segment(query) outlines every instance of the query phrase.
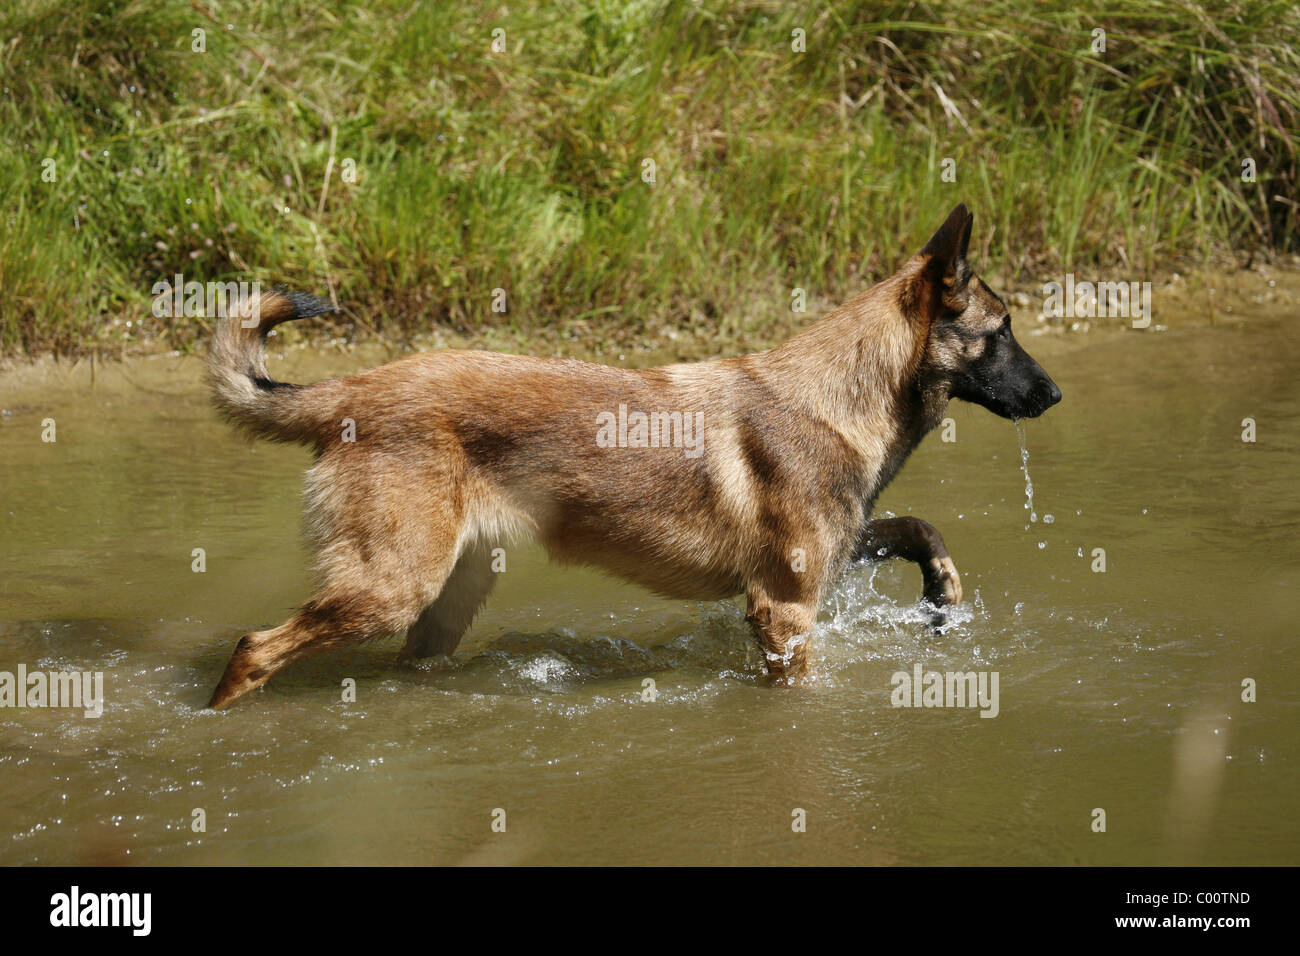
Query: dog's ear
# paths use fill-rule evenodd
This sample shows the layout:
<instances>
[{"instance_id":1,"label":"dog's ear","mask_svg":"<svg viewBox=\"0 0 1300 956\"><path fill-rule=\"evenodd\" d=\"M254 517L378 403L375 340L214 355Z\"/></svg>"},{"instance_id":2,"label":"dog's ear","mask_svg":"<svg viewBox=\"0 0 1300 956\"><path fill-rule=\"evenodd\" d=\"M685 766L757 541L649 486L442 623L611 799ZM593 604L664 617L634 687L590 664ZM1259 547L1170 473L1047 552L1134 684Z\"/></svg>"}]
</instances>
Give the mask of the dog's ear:
<instances>
[{"instance_id":1,"label":"dog's ear","mask_svg":"<svg viewBox=\"0 0 1300 956\"><path fill-rule=\"evenodd\" d=\"M920 251L920 256L925 259L919 278L924 287L919 299L928 307L940 311L959 312L965 309L968 284L973 274L967 262L967 253L972 230L973 217L965 203L960 203L950 214L945 222Z\"/></svg>"},{"instance_id":2,"label":"dog's ear","mask_svg":"<svg viewBox=\"0 0 1300 956\"><path fill-rule=\"evenodd\" d=\"M953 209L944 223L921 250L921 254L929 257L933 260L949 263L965 263L971 232L973 217L965 203L961 203Z\"/></svg>"}]
</instances>

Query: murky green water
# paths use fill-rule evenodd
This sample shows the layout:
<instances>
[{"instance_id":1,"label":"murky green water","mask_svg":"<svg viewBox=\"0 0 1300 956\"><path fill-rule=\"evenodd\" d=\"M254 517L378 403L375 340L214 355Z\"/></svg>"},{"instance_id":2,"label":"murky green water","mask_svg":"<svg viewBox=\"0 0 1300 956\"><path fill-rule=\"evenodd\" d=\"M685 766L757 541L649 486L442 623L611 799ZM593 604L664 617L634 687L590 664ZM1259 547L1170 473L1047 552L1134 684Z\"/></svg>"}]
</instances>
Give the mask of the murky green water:
<instances>
[{"instance_id":1,"label":"murky green water","mask_svg":"<svg viewBox=\"0 0 1300 956\"><path fill-rule=\"evenodd\" d=\"M1300 467L1300 339L1288 314L1160 333L1025 339L1065 391L1065 402L1025 428L1037 521L1030 525L1016 427L973 407L953 405L957 442L932 435L882 499L884 509L923 516L941 528L963 576L968 605L938 634L918 608L919 572L904 566L851 570L823 612L814 681L797 690L765 687L738 606L665 602L592 573L548 567L536 552L513 552L493 600L452 664L396 665L397 640L303 662L224 714L202 710L239 633L280 622L309 593L298 498L307 451L242 441L214 419L194 360L159 359L100 369L92 391L87 367L0 376L0 669L103 670L107 703L99 720L69 710L0 709L0 863L1087 863L1300 863L1297 756L1300 672L1295 649ZM1001 711L891 708L891 675L919 663L929 669L998 671ZM272 370L300 380L365 366L361 356L292 357ZM1241 701L1243 678L1258 681L1257 703ZM1257 421L1258 442L1242 443L1244 417ZM40 441L44 418L55 419L57 442ZM340 700L345 678L357 681L356 703ZM1106 833L1092 832L1094 807L1106 810ZM206 572L192 572L193 548L205 549ZM806 832L791 831L795 808L806 811ZM196 807L206 811L206 833L191 829ZM506 832L492 832L494 809L505 810ZM1093 572L1095 548L1105 549L1106 572ZM655 681L657 700L642 700L643 679Z\"/></svg>"}]
</instances>

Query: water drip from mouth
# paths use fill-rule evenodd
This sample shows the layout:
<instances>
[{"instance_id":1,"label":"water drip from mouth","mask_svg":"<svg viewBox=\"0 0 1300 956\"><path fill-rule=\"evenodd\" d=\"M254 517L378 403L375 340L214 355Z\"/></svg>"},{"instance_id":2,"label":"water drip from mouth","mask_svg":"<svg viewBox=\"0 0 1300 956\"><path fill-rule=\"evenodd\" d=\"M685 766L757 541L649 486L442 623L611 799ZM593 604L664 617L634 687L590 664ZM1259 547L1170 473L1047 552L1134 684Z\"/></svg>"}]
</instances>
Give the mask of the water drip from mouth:
<instances>
[{"instance_id":1,"label":"water drip from mouth","mask_svg":"<svg viewBox=\"0 0 1300 956\"><path fill-rule=\"evenodd\" d=\"M1028 453L1025 427L1022 421L1016 420L1016 427L1020 445L1021 457L1021 468L1025 478L1026 503L1024 507L1029 511L1029 523L1024 528L1029 531L1030 524L1038 522L1038 517L1034 505L1033 485L1028 468Z\"/></svg>"}]
</instances>

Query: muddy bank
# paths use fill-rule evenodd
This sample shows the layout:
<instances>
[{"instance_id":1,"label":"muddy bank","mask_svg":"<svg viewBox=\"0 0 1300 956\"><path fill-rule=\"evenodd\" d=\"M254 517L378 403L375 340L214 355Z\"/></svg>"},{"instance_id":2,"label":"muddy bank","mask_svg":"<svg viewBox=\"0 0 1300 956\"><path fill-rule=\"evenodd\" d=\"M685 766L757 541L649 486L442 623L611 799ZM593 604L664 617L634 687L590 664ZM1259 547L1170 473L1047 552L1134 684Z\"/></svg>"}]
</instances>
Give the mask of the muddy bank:
<instances>
[{"instance_id":1,"label":"muddy bank","mask_svg":"<svg viewBox=\"0 0 1300 956\"><path fill-rule=\"evenodd\" d=\"M840 303L808 293L803 312L791 311L791 289L777 288L750 294L720 315L648 316L643 322L626 324L591 316L526 331L491 324L472 334L437 326L422 334L396 336L370 326L364 316L332 322L325 317L278 329L279 350L308 349L320 354L347 353L378 363L415 351L445 348L475 348L577 358L632 367L696 360L760 350L780 343ZM1283 265L1183 273L1171 271L1148 283L1149 313L1136 321L1150 320L1146 332L1206 323L1243 321L1255 309L1300 308L1300 259ZM1098 314L1045 315L1048 281L1073 291L1077 282L1136 282L1112 272L1049 277L1036 284L1000 285L995 273L984 278L1006 301L1021 334L1032 329L1047 334L1076 334L1098 329L1130 329L1135 319L1118 304L1098 303ZM180 350L159 339L150 324L124 319L112 319L101 342L88 343L75 355L0 358L0 371L13 372L41 362L98 363L121 359L190 354L205 347L209 324L202 317L174 320L195 325L172 336L185 342Z\"/></svg>"}]
</instances>

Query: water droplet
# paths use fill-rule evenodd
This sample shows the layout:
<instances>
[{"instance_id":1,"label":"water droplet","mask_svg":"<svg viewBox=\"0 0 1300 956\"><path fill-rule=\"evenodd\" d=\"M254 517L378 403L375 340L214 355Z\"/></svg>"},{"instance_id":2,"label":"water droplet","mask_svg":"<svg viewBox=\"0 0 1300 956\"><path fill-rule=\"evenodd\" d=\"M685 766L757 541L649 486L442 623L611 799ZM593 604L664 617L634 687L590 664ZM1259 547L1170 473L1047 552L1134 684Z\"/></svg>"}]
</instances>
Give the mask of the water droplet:
<instances>
[{"instance_id":1,"label":"water droplet","mask_svg":"<svg viewBox=\"0 0 1300 956\"><path fill-rule=\"evenodd\" d=\"M1016 424L1021 452L1021 466L1025 479L1026 502L1024 507L1030 511L1030 519L1031 523L1038 521L1034 506L1033 487L1028 468L1028 453L1025 428L1022 422L1017 420Z\"/></svg>"}]
</instances>

